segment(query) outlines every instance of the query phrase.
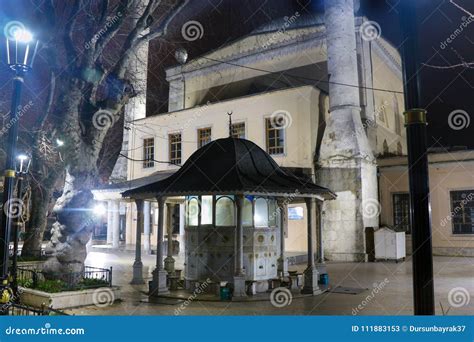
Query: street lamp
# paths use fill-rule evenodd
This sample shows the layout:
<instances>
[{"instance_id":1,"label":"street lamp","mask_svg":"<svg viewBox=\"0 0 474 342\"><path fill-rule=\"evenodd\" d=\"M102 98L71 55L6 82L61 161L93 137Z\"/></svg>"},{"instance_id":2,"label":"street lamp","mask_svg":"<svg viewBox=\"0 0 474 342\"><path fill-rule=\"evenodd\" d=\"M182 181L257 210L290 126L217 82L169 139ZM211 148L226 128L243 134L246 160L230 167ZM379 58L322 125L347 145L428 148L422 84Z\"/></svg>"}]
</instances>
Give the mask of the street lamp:
<instances>
[{"instance_id":1,"label":"street lamp","mask_svg":"<svg viewBox=\"0 0 474 342\"><path fill-rule=\"evenodd\" d=\"M15 301L19 299L18 293L17 274L17 260L18 254L19 234L20 228L22 224L22 220L21 209L19 215L15 215L13 225L13 232L12 230L14 240L13 255L11 272L12 274L12 288L14 296ZM23 188L23 182L26 177L28 173L31 162L31 160L28 156L24 154L19 154L16 159L17 161L16 165L17 187L17 198L20 204L22 204L21 200L22 196ZM25 205L20 205L19 207L23 208Z\"/></svg>"},{"instance_id":2,"label":"street lamp","mask_svg":"<svg viewBox=\"0 0 474 342\"><path fill-rule=\"evenodd\" d=\"M10 67L15 73L13 80L13 91L10 115L8 124L9 126L8 139L6 149L7 151L3 187L3 210L1 211L0 242L0 302L10 302L10 292L8 280L8 263L10 235L13 221L12 212L17 209L13 200L14 194L15 178L16 174L15 169L16 148L18 136L19 121L24 112L20 105L21 92L25 74L30 70L33 64L39 42L35 40L31 32L25 29L23 25L21 24L15 27L11 26L6 37L6 42L7 62Z\"/></svg>"}]
</instances>

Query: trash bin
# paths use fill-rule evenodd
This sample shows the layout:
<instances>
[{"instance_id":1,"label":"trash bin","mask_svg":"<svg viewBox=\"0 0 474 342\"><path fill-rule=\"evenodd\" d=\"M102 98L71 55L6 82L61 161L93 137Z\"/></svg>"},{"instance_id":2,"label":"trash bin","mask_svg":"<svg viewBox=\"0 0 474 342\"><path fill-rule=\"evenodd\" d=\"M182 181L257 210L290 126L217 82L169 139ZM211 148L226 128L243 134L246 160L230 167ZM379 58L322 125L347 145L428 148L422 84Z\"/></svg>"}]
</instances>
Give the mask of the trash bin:
<instances>
[{"instance_id":1,"label":"trash bin","mask_svg":"<svg viewBox=\"0 0 474 342\"><path fill-rule=\"evenodd\" d=\"M320 277L319 283L322 285L328 285L329 283L329 279L328 274L321 274Z\"/></svg>"},{"instance_id":2,"label":"trash bin","mask_svg":"<svg viewBox=\"0 0 474 342\"><path fill-rule=\"evenodd\" d=\"M226 282L221 282L220 289L220 299L223 301L230 300L231 298L231 292L229 287L228 287Z\"/></svg>"}]
</instances>

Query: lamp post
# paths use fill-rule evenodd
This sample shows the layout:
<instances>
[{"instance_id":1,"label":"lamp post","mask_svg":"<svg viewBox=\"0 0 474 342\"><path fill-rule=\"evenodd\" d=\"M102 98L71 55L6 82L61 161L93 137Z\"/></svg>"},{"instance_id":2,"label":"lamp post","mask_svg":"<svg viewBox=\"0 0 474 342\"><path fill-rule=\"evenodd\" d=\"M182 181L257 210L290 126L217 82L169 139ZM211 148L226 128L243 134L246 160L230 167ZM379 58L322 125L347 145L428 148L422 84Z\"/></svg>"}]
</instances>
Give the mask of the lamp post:
<instances>
[{"instance_id":1,"label":"lamp post","mask_svg":"<svg viewBox=\"0 0 474 342\"><path fill-rule=\"evenodd\" d=\"M14 243L12 263L11 271L12 277L12 288L14 296L14 300L17 301L19 298L18 294L17 273L17 262L19 238L19 233L22 222L22 216L20 212L20 215L16 215L13 224L13 238ZM20 201L22 197L23 186L23 182L27 175L30 167L31 159L26 155L22 154L17 157L17 165L16 169L17 181L17 197Z\"/></svg>"},{"instance_id":2,"label":"lamp post","mask_svg":"<svg viewBox=\"0 0 474 342\"><path fill-rule=\"evenodd\" d=\"M19 27L11 31L11 36L6 36L6 42L7 62L11 69L15 72L15 76L13 80L13 92L10 115L8 124L8 137L6 149L6 160L4 178L3 205L1 213L0 240L0 302L10 302L10 298L11 290L9 286L8 271L9 244L12 225L14 216L18 215L17 209L21 211L21 202L14 200L15 173L15 168L16 148L18 136L19 121L24 112L20 105L21 92L25 74L31 69L38 46L38 41L33 39L32 34L23 27Z\"/></svg>"},{"instance_id":3,"label":"lamp post","mask_svg":"<svg viewBox=\"0 0 474 342\"><path fill-rule=\"evenodd\" d=\"M410 0L403 0L401 4L401 22L403 46L402 51L405 101L405 122L407 137L408 167L410 196L410 206L412 241L413 282L414 310L415 315L435 315L434 301L433 266L429 186L427 142L427 128L426 111L420 108L420 82L418 48L418 39L416 11L416 1Z\"/></svg>"}]
</instances>

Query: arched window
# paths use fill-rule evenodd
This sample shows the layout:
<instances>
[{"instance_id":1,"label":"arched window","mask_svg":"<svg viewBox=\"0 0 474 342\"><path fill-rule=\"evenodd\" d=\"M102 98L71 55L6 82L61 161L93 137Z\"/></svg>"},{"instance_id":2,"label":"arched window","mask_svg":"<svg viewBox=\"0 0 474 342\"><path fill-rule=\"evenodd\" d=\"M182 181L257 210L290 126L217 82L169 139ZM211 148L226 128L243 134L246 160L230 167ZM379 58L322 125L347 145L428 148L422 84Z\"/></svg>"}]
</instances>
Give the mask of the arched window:
<instances>
[{"instance_id":1,"label":"arched window","mask_svg":"<svg viewBox=\"0 0 474 342\"><path fill-rule=\"evenodd\" d=\"M235 226L235 210L234 201L230 197L222 196L217 199L216 206L216 226Z\"/></svg>"},{"instance_id":2,"label":"arched window","mask_svg":"<svg viewBox=\"0 0 474 342\"><path fill-rule=\"evenodd\" d=\"M187 226L198 226L199 211L199 203L198 199L194 197L195 198L191 198L187 201L186 212L186 220Z\"/></svg>"},{"instance_id":3,"label":"arched window","mask_svg":"<svg viewBox=\"0 0 474 342\"><path fill-rule=\"evenodd\" d=\"M202 196L201 199L201 225L211 225L212 223L212 217L213 213L212 212L213 196Z\"/></svg>"},{"instance_id":4,"label":"arched window","mask_svg":"<svg viewBox=\"0 0 474 342\"><path fill-rule=\"evenodd\" d=\"M255 214L254 218L256 227L268 227L268 213L269 215L267 200L263 198L257 198L255 202Z\"/></svg>"},{"instance_id":5,"label":"arched window","mask_svg":"<svg viewBox=\"0 0 474 342\"><path fill-rule=\"evenodd\" d=\"M252 199L250 199L246 197L243 202L242 215L243 215L242 224L244 226L249 227L253 226L253 204Z\"/></svg>"}]
</instances>

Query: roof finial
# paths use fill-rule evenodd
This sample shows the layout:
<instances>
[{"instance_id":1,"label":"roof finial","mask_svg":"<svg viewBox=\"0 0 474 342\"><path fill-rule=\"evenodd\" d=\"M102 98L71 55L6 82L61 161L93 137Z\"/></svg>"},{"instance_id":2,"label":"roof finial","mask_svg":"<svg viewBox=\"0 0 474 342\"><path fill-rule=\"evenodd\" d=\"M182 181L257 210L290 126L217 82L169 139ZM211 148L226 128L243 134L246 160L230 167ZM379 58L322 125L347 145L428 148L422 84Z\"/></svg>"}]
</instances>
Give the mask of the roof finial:
<instances>
[{"instance_id":1,"label":"roof finial","mask_svg":"<svg viewBox=\"0 0 474 342\"><path fill-rule=\"evenodd\" d=\"M232 137L233 136L232 131L232 120L231 115L232 117L233 112L227 112L227 114L229 117L229 137Z\"/></svg>"}]
</instances>

